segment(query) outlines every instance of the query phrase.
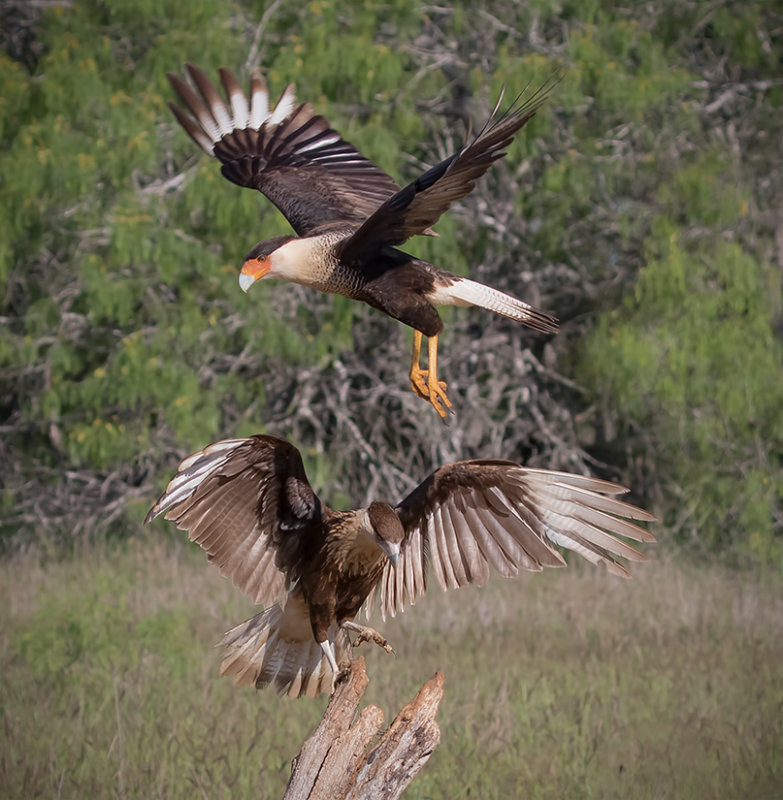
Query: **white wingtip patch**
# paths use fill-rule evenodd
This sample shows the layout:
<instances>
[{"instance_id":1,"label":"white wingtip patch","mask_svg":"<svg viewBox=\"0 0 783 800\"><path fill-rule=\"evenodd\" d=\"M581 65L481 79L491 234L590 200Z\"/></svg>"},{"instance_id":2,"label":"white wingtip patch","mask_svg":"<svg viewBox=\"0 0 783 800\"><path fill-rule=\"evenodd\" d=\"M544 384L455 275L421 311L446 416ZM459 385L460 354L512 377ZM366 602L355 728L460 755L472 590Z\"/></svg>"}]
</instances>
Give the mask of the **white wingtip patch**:
<instances>
[{"instance_id":1,"label":"white wingtip patch","mask_svg":"<svg viewBox=\"0 0 783 800\"><path fill-rule=\"evenodd\" d=\"M293 84L289 84L284 91L273 112L268 120L268 125L277 125L287 118L293 111L296 99L295 96L295 88Z\"/></svg>"},{"instance_id":2,"label":"white wingtip patch","mask_svg":"<svg viewBox=\"0 0 783 800\"><path fill-rule=\"evenodd\" d=\"M179 464L177 474L172 478L163 494L156 505L157 513L164 511L181 502L191 495L208 476L225 465L230 457L230 452L240 445L244 443L244 439L230 439L214 443L186 458Z\"/></svg>"},{"instance_id":3,"label":"white wingtip patch","mask_svg":"<svg viewBox=\"0 0 783 800\"><path fill-rule=\"evenodd\" d=\"M258 72L251 75L249 92L246 96L233 76L225 70L220 70L221 81L227 101L202 73L193 68L187 70L190 81L183 82L179 76L172 76L172 83L189 114L182 112L177 106L172 107L180 123L203 150L214 157L216 145L236 132L248 129L259 131L265 125L273 127L282 123L294 112L296 105L294 85L290 84L286 87L274 109L270 109L269 94L265 80ZM322 142L317 142L316 147L322 147Z\"/></svg>"},{"instance_id":4,"label":"white wingtip patch","mask_svg":"<svg viewBox=\"0 0 783 800\"><path fill-rule=\"evenodd\" d=\"M234 120L234 127L238 129L243 129L249 126L250 115L250 111L247 99L241 92L231 92L230 99L231 109Z\"/></svg>"},{"instance_id":5,"label":"white wingtip patch","mask_svg":"<svg viewBox=\"0 0 783 800\"><path fill-rule=\"evenodd\" d=\"M254 73L251 78L250 101L250 111L248 127L255 130L259 129L269 115L269 98L265 81L258 73Z\"/></svg>"},{"instance_id":6,"label":"white wingtip patch","mask_svg":"<svg viewBox=\"0 0 783 800\"><path fill-rule=\"evenodd\" d=\"M211 140L210 150L214 149L214 144L220 141L222 134L218 125L214 121L211 116L209 117L205 115L197 117L207 135Z\"/></svg>"},{"instance_id":7,"label":"white wingtip patch","mask_svg":"<svg viewBox=\"0 0 783 800\"><path fill-rule=\"evenodd\" d=\"M233 132L237 128L242 126L235 123L224 104L215 102L212 106L211 109L220 130L220 138Z\"/></svg>"},{"instance_id":8,"label":"white wingtip patch","mask_svg":"<svg viewBox=\"0 0 783 800\"><path fill-rule=\"evenodd\" d=\"M192 134L201 148L210 156L214 154L214 147L217 140L212 139L201 131L193 129Z\"/></svg>"}]
</instances>

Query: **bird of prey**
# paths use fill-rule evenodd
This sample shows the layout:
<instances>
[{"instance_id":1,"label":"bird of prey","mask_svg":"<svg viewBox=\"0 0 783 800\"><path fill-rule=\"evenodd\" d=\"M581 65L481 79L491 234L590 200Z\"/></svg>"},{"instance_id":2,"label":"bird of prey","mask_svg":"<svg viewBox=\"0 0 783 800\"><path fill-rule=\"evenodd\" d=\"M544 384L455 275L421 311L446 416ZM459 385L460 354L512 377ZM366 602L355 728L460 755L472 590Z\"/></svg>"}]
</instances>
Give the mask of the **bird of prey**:
<instances>
[{"instance_id":1,"label":"bird of prey","mask_svg":"<svg viewBox=\"0 0 783 800\"><path fill-rule=\"evenodd\" d=\"M222 175L236 184L261 191L285 215L297 235L279 236L256 244L246 255L238 281L245 292L260 278L273 277L360 300L415 329L410 381L414 393L431 403L442 418L451 406L444 383L437 376L438 337L443 327L437 305L478 306L506 316L545 334L557 332L557 319L499 290L452 274L439 267L404 253L397 247L416 234L433 234L430 228L449 207L472 190L476 180L503 154L515 135L543 104L550 89L545 85L525 99L518 98L504 114L494 113L480 132L461 149L401 189L388 174L367 159L307 103L297 105L292 84L287 87L273 109L263 77L254 72L247 96L229 71L218 70L228 103L200 69L186 64L190 84L176 73L167 75L184 108L169 104L180 125L205 152L222 162ZM428 369L420 367L422 336L428 337Z\"/></svg>"},{"instance_id":2,"label":"bird of prey","mask_svg":"<svg viewBox=\"0 0 783 800\"><path fill-rule=\"evenodd\" d=\"M364 604L369 612L377 598L383 618L404 610L424 593L432 575L443 590L473 583L483 586L493 570L504 576L516 576L520 569L533 571L566 565L556 546L574 551L594 564L604 563L612 574L628 577L628 571L615 557L640 562L647 557L619 536L643 542L655 542L654 536L630 520L652 521L654 516L617 498L628 490L615 484L586 476L529 468L504 460L468 460L441 466L394 507L379 501L357 510L335 511L323 504L308 483L299 450L284 440L268 434L217 442L186 458L144 521L164 514L204 549L212 563L266 610L226 632L221 673L234 676L237 683L261 687L271 684L291 697L314 696L333 689L341 669L350 664L351 634L359 634L355 643L372 640L388 651L392 649L377 631L353 621Z\"/></svg>"}]
</instances>

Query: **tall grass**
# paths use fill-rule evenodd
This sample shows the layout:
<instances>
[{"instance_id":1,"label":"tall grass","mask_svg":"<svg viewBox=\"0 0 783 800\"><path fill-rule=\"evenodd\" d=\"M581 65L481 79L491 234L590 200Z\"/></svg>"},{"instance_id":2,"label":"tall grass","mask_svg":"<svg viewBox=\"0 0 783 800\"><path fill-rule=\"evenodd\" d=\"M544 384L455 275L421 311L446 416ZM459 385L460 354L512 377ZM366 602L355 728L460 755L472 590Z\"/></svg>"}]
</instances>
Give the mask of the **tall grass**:
<instances>
[{"instance_id":1,"label":"tall grass","mask_svg":"<svg viewBox=\"0 0 783 800\"><path fill-rule=\"evenodd\" d=\"M574 567L443 595L436 591L399 619L378 624L396 648L396 659L374 649L366 652L371 683L365 700L379 704L391 716L437 668L445 670L446 692L439 714L443 742L406 795L412 798L637 798L774 797L783 785L783 595L780 577L754 578L707 567L696 569L662 561L637 568L635 581L623 582L588 568ZM0 566L0 796L9 797L277 798L283 794L291 760L323 711L325 701L294 701L237 687L216 674L221 653L211 647L225 628L251 614L251 604L208 566L197 551L147 538L119 547L90 549L63 563L19 556Z\"/></svg>"}]
</instances>

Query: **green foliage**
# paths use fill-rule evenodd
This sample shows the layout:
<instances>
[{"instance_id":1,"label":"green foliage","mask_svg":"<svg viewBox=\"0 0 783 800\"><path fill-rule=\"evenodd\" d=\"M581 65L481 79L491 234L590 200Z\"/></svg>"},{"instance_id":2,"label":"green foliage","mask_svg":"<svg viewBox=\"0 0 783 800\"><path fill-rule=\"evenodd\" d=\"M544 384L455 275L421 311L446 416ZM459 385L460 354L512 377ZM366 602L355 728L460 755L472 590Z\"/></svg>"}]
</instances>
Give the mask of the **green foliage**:
<instances>
[{"instance_id":1,"label":"green foliage","mask_svg":"<svg viewBox=\"0 0 783 800\"><path fill-rule=\"evenodd\" d=\"M41 517L68 532L81 521L76 507L90 485L93 520L104 519L110 479L132 500L111 531L136 520L179 456L218 437L273 428L312 453L314 481L346 506L367 490L367 452L375 449L390 487L409 466L395 460L396 474L383 466L412 450L409 462L426 475L440 453L514 457L536 451L541 466L588 465L590 455L628 473L643 460L648 497L680 536L760 562L780 563L780 347L775 328L781 307L773 228L779 212L780 26L765 4L679 3L612 8L592 0L423 6L416 1L280 4L265 20L255 53L275 96L290 82L351 141L402 183L461 144L469 115L477 126L504 85L508 95L561 76L549 102L464 202L438 223L439 239L422 238L405 246L416 255L531 299L564 319L563 333L546 349L547 369L530 384L557 410L515 404L515 384L493 394L480 337L494 324L525 349L529 340L478 312L444 311L456 355L443 361L464 410L454 436L422 420L371 381L404 383L404 360L387 359L395 327L360 305L271 283L244 295L236 287L237 266L256 240L289 231L279 212L255 193L233 187L179 129L165 107L172 95L164 74L192 60L209 72L224 64L243 76L265 2L88 2L36 6L33 29L39 45L32 72L0 50L0 193L0 401L8 459L0 477L7 490L0 521L4 533L27 535ZM338 416L301 398L326 380L350 387L349 444L337 440ZM486 419L513 418L491 431L469 410L490 400ZM374 399L360 412L356 400L374 390ZM562 390L576 376L585 394ZM511 364L498 362L492 372L513 375Z\"/></svg>"},{"instance_id":2,"label":"green foliage","mask_svg":"<svg viewBox=\"0 0 783 800\"><path fill-rule=\"evenodd\" d=\"M41 33L49 48L40 69L47 79L39 82L3 57L4 107L19 123L3 155L6 199L14 214L3 222L8 228L4 274L13 281L32 268L37 280L25 280L24 312L14 329L3 329L0 350L4 362L24 366L45 362L50 381L43 392L30 399L23 412L29 423L51 418L66 429L66 453L73 463L107 469L148 445L153 432L170 431L176 442L188 448L203 444L203 432L221 429L218 405L225 396L264 398L264 388L226 375L214 379L212 393L198 374L211 354L253 345L258 351L293 362L322 358L349 343L353 312L347 304L336 302L324 321L308 322L306 313L298 330L271 314L271 298L260 291L248 302L236 291L235 265L252 242L237 239L236 230L255 230L260 238L286 230L283 219L251 192L238 192L221 178L214 164L202 159L183 192L172 195L156 190L154 180L173 124L159 125L169 93L163 74L190 56L207 68L239 48L226 4L203 2L162 10L154 4L85 4L78 7L56 7L46 14ZM355 84L365 86L368 63L375 63L388 91L399 82L401 62L367 36L368 14L356 19L365 48L357 52ZM228 302L264 319L260 332L249 325L230 334L222 327ZM274 72L291 75L304 47L318 46L315 40L298 45L293 34L269 80L283 87ZM309 60L315 100L334 90L329 71ZM62 311L87 319L79 337L50 336L62 323ZM339 24L333 8L313 2L309 12L317 16L328 12L331 27ZM192 160L192 144L179 137L176 150ZM334 332L328 337L313 337L322 325ZM393 137L383 129L382 139L392 151ZM203 247L211 242L225 243L225 251ZM312 25L306 29L316 38L321 28ZM373 138L372 120L364 135ZM257 223L259 206L263 211L261 227Z\"/></svg>"},{"instance_id":3,"label":"green foliage","mask_svg":"<svg viewBox=\"0 0 783 800\"><path fill-rule=\"evenodd\" d=\"M33 4L38 52L31 72L0 47L0 436L0 529L26 542L64 531L79 557L41 567L26 561L5 561L0 686L0 782L9 795L162 796L280 796L291 758L324 707L240 691L218 678L212 645L226 625L251 613L226 583L208 581L200 556L138 540L116 551L85 550L79 536L133 530L179 457L219 437L274 429L300 444L311 481L336 508L355 505L369 488L393 501L400 474L422 478L441 454L514 457L533 452L538 466L593 468L596 459L620 471L663 519L660 534L756 568L753 580L721 573L659 572L625 590L596 579L511 585L461 598L427 598L436 613L390 626L407 649L391 667L372 654L373 700L397 709L437 667L450 664L441 720L445 740L412 792L434 797L766 796L780 785L781 636L775 612L779 578L757 567L782 568L783 420L779 253L782 29L778 12L765 3L677 2L610 7L595 0L422 4L414 1L281 3L266 20L257 55L275 96L290 82L352 142L402 183L461 144L468 114L477 126L504 84L512 93L562 75L553 97L466 200L438 223L440 238L411 241L406 249L445 267L516 292L562 317L563 333L546 346L530 344L542 367L524 387L489 395L496 378L510 374L532 340L485 315L446 311L459 416L450 430L387 393L382 381L404 382L405 363L388 366L394 326L347 300L263 284L246 297L236 287L237 266L254 241L289 230L271 204L228 183L171 120L166 73L191 60L210 73L224 64L243 76L266 1L87 0L72 4ZM532 387L551 404L543 408L521 393ZM515 347L503 361L499 333Z\"/></svg>"},{"instance_id":4,"label":"green foliage","mask_svg":"<svg viewBox=\"0 0 783 800\"><path fill-rule=\"evenodd\" d=\"M658 193L663 213L652 222L652 232L646 243L646 258L633 294L621 310L606 315L588 344L582 370L585 381L600 388L604 405L618 408L646 432L643 439L659 470L677 487L678 505L666 520L683 538L697 540L702 547L725 548L733 546L735 555L783 566L783 551L774 522L774 510L783 500L783 468L778 457L783 450L783 382L771 379L783 369L783 347L774 331L775 312L782 306L779 273L734 242L685 236L682 223L733 226L749 207L745 188L730 189L730 179L711 155L707 154L671 177Z\"/></svg>"},{"instance_id":5,"label":"green foliage","mask_svg":"<svg viewBox=\"0 0 783 800\"><path fill-rule=\"evenodd\" d=\"M635 797L724 798L773 796L783 768L780 750L783 646L776 606L782 588L779 574L761 581L715 568L692 570L659 562L636 569L637 581L621 582L590 568L557 570L512 581L495 580L483 589L425 596L410 612L380 628L395 646L396 658L363 646L371 682L363 702L379 704L389 721L436 669L444 669L446 691L438 713L442 742L406 794L412 797L489 798ZM148 536L117 547L99 546L81 551L79 558L44 565L19 557L4 562L0 589L3 635L0 639L0 747L0 782L7 798L48 796L53 783L62 795L192 798L195 785L203 797L281 797L292 760L324 711L325 701L292 701L267 690L256 692L219 676L220 650L212 647L227 627L252 613L247 602L194 548L166 547Z\"/></svg>"}]
</instances>

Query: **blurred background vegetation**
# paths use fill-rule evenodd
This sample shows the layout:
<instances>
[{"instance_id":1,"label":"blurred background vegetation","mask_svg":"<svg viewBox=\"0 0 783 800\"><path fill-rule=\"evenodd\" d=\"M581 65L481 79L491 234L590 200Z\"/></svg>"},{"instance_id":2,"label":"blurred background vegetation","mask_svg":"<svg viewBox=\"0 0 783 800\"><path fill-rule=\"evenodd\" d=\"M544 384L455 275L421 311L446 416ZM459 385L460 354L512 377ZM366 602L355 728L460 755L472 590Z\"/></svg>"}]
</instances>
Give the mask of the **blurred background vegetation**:
<instances>
[{"instance_id":1,"label":"blurred background vegetation","mask_svg":"<svg viewBox=\"0 0 783 800\"><path fill-rule=\"evenodd\" d=\"M783 11L778 3L685 0L618 4L581 0L455 3L221 0L6 0L0 7L0 244L0 630L0 793L6 796L235 797L281 795L291 758L323 708L237 690L216 676L219 631L253 611L164 525L142 535L140 520L181 457L217 438L269 430L300 446L314 487L335 507L398 499L438 464L470 456L501 457L621 480L660 518L658 559L628 585L576 570L452 597L433 599L389 627L400 660L369 656L377 700L397 709L436 668L448 665L443 744L413 790L434 797L762 797L781 785L783 505L783 376L781 285L783 266ZM180 130L165 107L172 94L164 75L191 60L206 70L263 68L275 95L290 81L345 136L402 183L461 146L469 120L484 121L504 83L511 94L564 71L553 97L471 195L437 224L441 237L408 243L411 252L525 298L562 319L561 334L545 338L479 310L448 310L440 366L458 414L447 427L406 386L411 332L360 304L269 281L244 296L236 284L240 259L257 240L289 231L286 222L264 197L232 186ZM697 569L669 564L674 559L719 565Z\"/></svg>"},{"instance_id":2,"label":"blurred background vegetation","mask_svg":"<svg viewBox=\"0 0 783 800\"><path fill-rule=\"evenodd\" d=\"M743 563L781 566L783 403L781 343L781 55L781 16L764 3L681 2L614 7L592 2L466 3L443 8L410 1L337 3L101 2L78 3L5 3L0 68L2 215L0 226L0 395L4 546L134 533L150 500L180 457L216 438L265 430L289 437L303 449L316 486L339 505L383 494L393 501L443 461L475 456L507 457L538 466L595 472L630 483L637 499L663 518L663 537ZM450 313L442 364L458 417L446 428L405 387L409 332L362 306L281 284L258 287L245 298L235 283L240 258L256 240L288 230L286 222L264 198L224 182L215 163L199 154L168 113L166 73L188 60L211 72L222 64L243 73L260 63L275 93L289 81L365 153L402 182L459 146L469 116L482 121L504 83L513 93L563 67L567 74L555 95L471 196L439 224L440 239L412 242L409 249L448 268L513 292L562 318L563 333L548 340L478 310Z\"/></svg>"},{"instance_id":3,"label":"blurred background vegetation","mask_svg":"<svg viewBox=\"0 0 783 800\"><path fill-rule=\"evenodd\" d=\"M781 16L764 3L681 2L614 7L591 2L467 3L444 7L414 3L287 3L117 2L4 3L0 65L0 170L4 212L0 221L0 469L3 546L133 534L150 499L182 456L216 438L266 430L289 437L304 450L314 483L338 504L399 496L440 462L472 456L504 456L538 466L595 472L630 483L637 499L660 513L666 538L743 563L780 566L783 420L781 325ZM275 93L291 81L347 138L402 182L459 146L469 116L482 121L504 83L513 93L563 67L567 74L553 98L471 196L439 223L440 239L412 242L409 249L446 267L513 292L561 317L563 333L547 340L479 310L450 312L442 367L455 401L457 417L447 429L405 389L407 331L362 306L281 284L258 287L246 298L235 285L240 258L256 240L288 230L286 221L261 196L229 185L175 124L165 105L171 94L164 76L190 59L209 72L224 64L244 75L252 64L262 66Z\"/></svg>"}]
</instances>

